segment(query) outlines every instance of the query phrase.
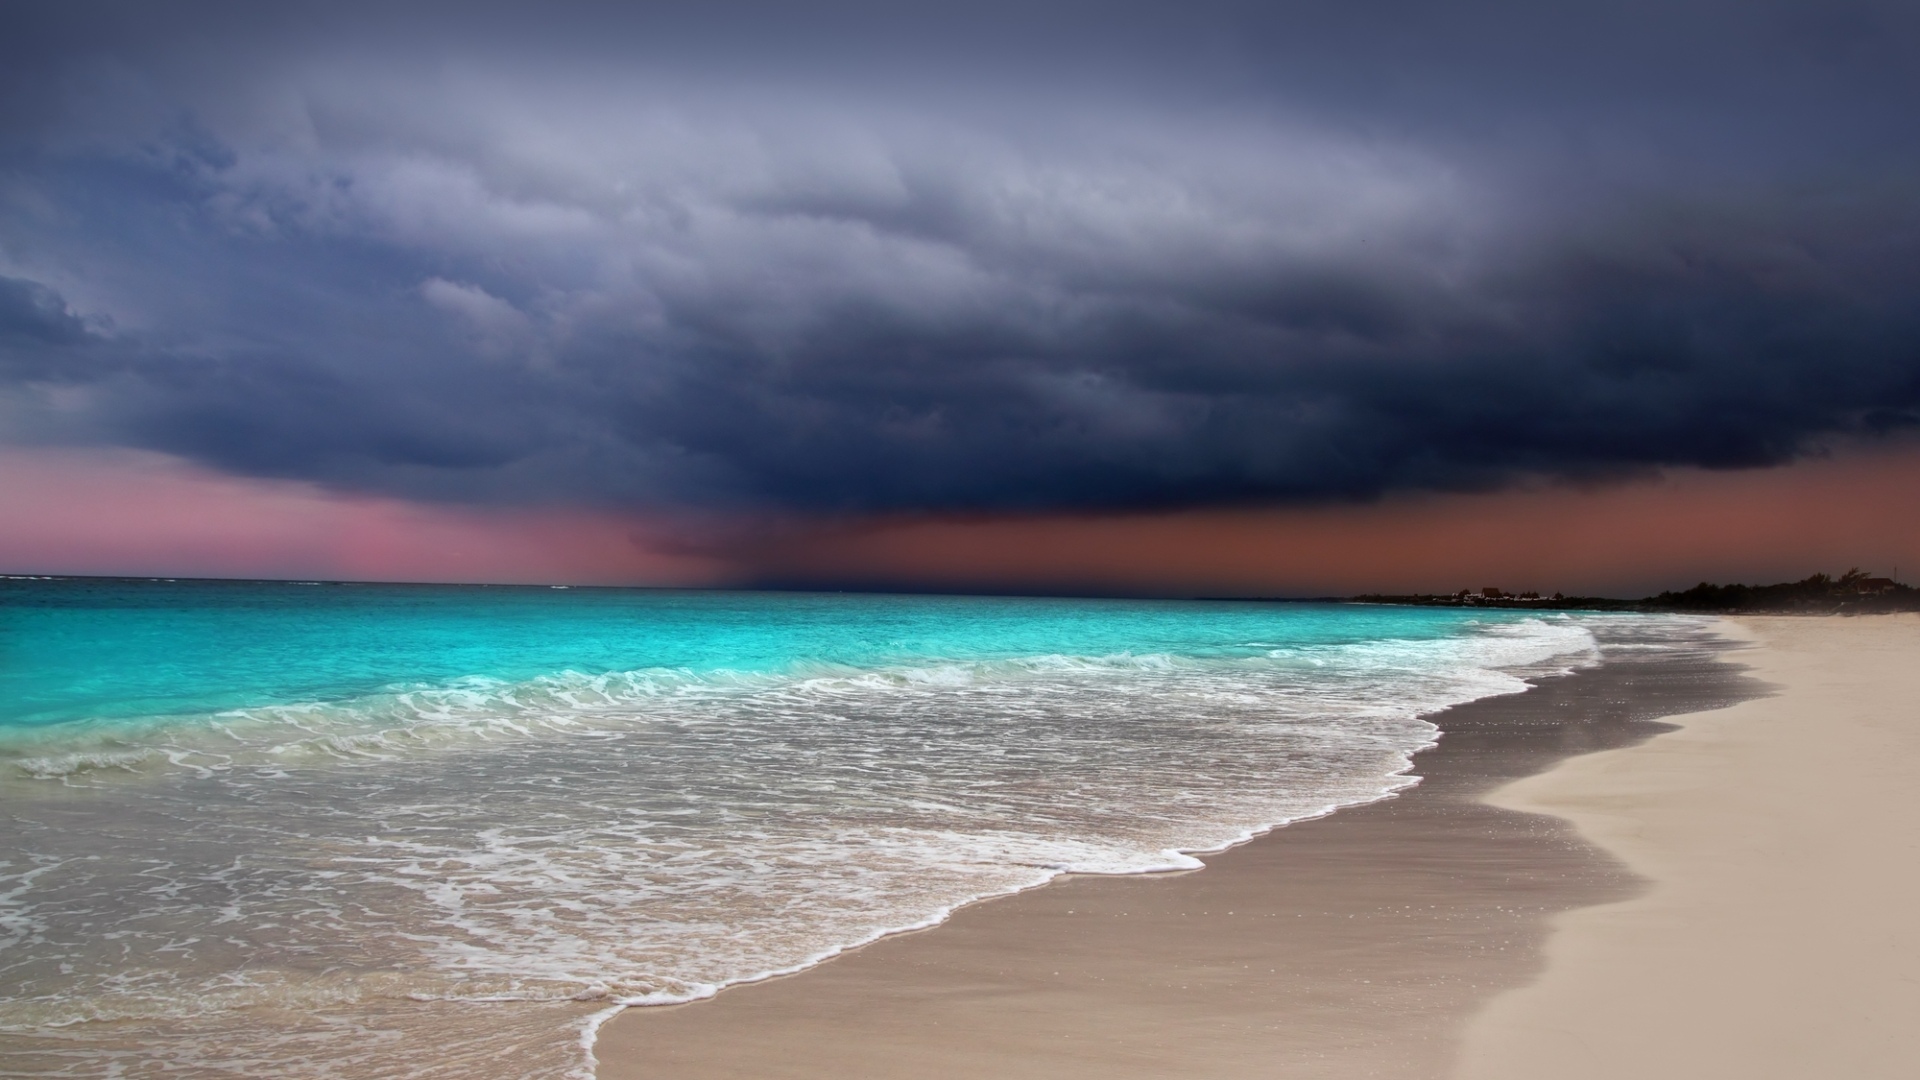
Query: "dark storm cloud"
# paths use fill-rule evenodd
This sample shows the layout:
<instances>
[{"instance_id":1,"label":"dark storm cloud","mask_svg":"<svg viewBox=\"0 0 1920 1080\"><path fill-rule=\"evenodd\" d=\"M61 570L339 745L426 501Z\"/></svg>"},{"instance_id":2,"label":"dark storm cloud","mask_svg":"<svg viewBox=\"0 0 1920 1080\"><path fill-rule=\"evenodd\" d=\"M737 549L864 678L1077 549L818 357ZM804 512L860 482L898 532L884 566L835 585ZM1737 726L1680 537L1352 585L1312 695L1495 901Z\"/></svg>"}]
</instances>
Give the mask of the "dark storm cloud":
<instances>
[{"instance_id":1,"label":"dark storm cloud","mask_svg":"<svg viewBox=\"0 0 1920 1080\"><path fill-rule=\"evenodd\" d=\"M0 49L0 379L0 437L109 440L179 453L226 469L437 498L845 509L1106 506L1364 497L1399 488L1485 489L1526 476L1602 478L1668 465L1760 466L1792 459L1831 438L1910 426L1920 411L1920 81L1909 5L1216 5L547 7L166 5L29 5Z\"/></svg>"},{"instance_id":2,"label":"dark storm cloud","mask_svg":"<svg viewBox=\"0 0 1920 1080\"><path fill-rule=\"evenodd\" d=\"M87 332L83 321L72 312L56 292L35 282L19 279L0 277L0 340L13 347L37 351L36 347L73 345L86 340Z\"/></svg>"}]
</instances>

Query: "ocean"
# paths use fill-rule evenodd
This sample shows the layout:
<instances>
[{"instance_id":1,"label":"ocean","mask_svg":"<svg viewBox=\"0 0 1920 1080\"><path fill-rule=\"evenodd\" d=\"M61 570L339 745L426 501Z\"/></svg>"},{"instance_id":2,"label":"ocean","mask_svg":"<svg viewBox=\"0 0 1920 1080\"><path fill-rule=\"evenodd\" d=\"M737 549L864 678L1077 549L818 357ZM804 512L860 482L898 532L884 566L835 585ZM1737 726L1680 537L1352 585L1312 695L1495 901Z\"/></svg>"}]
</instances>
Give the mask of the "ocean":
<instances>
[{"instance_id":1,"label":"ocean","mask_svg":"<svg viewBox=\"0 0 1920 1080\"><path fill-rule=\"evenodd\" d=\"M1524 679L1597 662L1596 624L1635 618L1349 605L294 583L13 578L0 581L0 1076L591 1077L594 1030L619 1007L698 1000L730 984L796 970L890 932L936 924L958 905L1039 885L1062 873L1122 874L1195 867L1195 858L1286 823L1385 797L1415 782L1410 757L1437 737L1429 715L1454 704L1525 689Z\"/></svg>"}]
</instances>

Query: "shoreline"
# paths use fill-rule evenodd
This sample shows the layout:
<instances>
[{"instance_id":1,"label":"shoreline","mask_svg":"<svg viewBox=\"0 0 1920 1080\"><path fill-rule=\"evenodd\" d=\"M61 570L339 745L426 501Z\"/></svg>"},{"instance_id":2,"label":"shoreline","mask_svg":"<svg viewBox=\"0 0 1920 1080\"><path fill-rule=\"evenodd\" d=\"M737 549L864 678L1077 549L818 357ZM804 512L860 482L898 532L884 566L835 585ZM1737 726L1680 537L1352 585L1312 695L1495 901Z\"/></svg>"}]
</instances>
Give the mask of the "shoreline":
<instances>
[{"instance_id":1,"label":"shoreline","mask_svg":"<svg viewBox=\"0 0 1920 1080\"><path fill-rule=\"evenodd\" d=\"M1477 803L1483 793L1576 754L1644 741L1660 730L1654 718L1728 704L1752 692L1705 644L1696 653L1648 658L1623 649L1598 667L1540 680L1524 694L1483 699L1434 715L1440 741L1414 757L1415 787L1278 828L1201 859L1206 870L1126 876L1066 875L1033 889L964 906L931 929L891 934L796 973L733 986L702 1002L624 1009L600 1026L596 1048L601 1080L666 1076L1245 1075L1256 1058L1263 1073L1285 1058L1287 1075L1434 1075L1451 1056L1452 1035L1485 1000L1534 976L1551 914L1628 895L1638 886L1618 864L1574 838L1569 827Z\"/></svg>"},{"instance_id":2,"label":"shoreline","mask_svg":"<svg viewBox=\"0 0 1920 1080\"><path fill-rule=\"evenodd\" d=\"M1914 978L1920 943L1911 915L1920 905L1920 811L1905 792L1920 753L1920 615L1847 618L1743 617L1736 622L1755 643L1743 659L1775 692L1725 710L1686 716L1676 731L1646 744L1572 760L1494 792L1490 800L1509 809L1559 816L1651 883L1620 902L1568 911L1556 920L1540 979L1495 999L1466 1029L1457 1074L1463 1080L1598 1079L1624 1077L1893 1078L1911 1076L1920 1055L1920 985Z\"/></svg>"},{"instance_id":3,"label":"shoreline","mask_svg":"<svg viewBox=\"0 0 1920 1080\"><path fill-rule=\"evenodd\" d=\"M1210 865L1207 861L1286 829L1399 797L1421 781L1412 772L1412 757L1432 748L1433 743L1415 750L1406 768L1383 779L1387 781L1406 780L1371 798L1328 806L1318 811L1246 831L1233 839L1212 847L1168 849L1165 854L1188 860L1194 865L1170 865L1110 873L1058 870L1042 881L1007 891L977 896L945 907L918 923L875 931L866 937L809 958L786 968L745 977L716 986L697 996L656 1002L630 1001L608 1007L590 1017L581 1035L582 1048L592 1056L604 1025L631 1009L660 1010L700 1005L735 990L801 976L825 964L895 938L926 933L946 925L959 913L979 906L1006 901L1030 892L1077 880L1161 879L1196 873Z\"/></svg>"}]
</instances>

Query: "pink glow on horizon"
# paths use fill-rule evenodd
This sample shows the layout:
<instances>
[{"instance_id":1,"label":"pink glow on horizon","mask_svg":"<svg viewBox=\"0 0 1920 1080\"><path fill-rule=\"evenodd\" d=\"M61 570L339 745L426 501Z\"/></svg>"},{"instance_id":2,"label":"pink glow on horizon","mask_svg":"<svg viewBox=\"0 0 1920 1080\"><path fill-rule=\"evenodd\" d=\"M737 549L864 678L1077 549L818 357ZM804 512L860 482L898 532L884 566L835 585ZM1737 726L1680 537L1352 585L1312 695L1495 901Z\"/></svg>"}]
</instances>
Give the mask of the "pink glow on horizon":
<instances>
[{"instance_id":1,"label":"pink glow on horizon","mask_svg":"<svg viewBox=\"0 0 1920 1080\"><path fill-rule=\"evenodd\" d=\"M0 450L0 572L448 582L709 585L724 577L725 564L696 554L661 550L645 520L579 510L452 508L388 498L333 493L308 483L226 476L159 454L131 451Z\"/></svg>"},{"instance_id":2,"label":"pink glow on horizon","mask_svg":"<svg viewBox=\"0 0 1920 1080\"><path fill-rule=\"evenodd\" d=\"M756 581L810 582L835 587L934 587L975 591L1316 595L1498 587L1632 596L1702 580L1780 580L1859 566L1912 579L1920 569L1920 448L1907 444L1765 470L1719 473L1686 470L1640 482L1587 489L1560 487L1467 496L1405 496L1363 506L1280 509L1205 509L1153 514L864 517L849 519L744 518L702 525L568 508L475 509L331 492L308 483L229 477L160 454L126 451L0 451L0 572L569 584L724 586Z\"/></svg>"},{"instance_id":3,"label":"pink glow on horizon","mask_svg":"<svg viewBox=\"0 0 1920 1080\"><path fill-rule=\"evenodd\" d=\"M1776 468L1726 472L1683 470L1637 482L1586 488L1560 486L1477 495L1410 495L1363 505L1308 508L1204 509L1152 514L902 517L768 530L733 556L775 580L907 583L975 591L1071 591L1197 595L1348 595L1366 592L1445 592L1487 586L1592 595L1637 596L1705 581L1770 582L1859 567L1920 578L1920 447L1908 444L1853 451Z\"/></svg>"}]
</instances>

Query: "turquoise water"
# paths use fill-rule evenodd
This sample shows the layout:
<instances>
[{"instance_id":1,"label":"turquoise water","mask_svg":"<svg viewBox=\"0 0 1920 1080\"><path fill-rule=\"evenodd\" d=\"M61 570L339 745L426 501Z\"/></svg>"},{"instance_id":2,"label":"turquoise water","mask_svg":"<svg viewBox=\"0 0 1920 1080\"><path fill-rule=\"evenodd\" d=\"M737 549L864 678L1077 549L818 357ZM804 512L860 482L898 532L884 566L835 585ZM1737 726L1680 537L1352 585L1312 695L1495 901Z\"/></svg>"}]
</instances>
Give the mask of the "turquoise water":
<instances>
[{"instance_id":1,"label":"turquoise water","mask_svg":"<svg viewBox=\"0 0 1920 1080\"><path fill-rule=\"evenodd\" d=\"M938 921L959 904L1040 884L1062 872L1131 873L1199 865L1192 858L1280 824L1385 796L1411 783L1410 756L1435 737L1426 716L1451 704L1524 689L1523 676L1594 662L1592 621L1453 610L1328 605L163 581L0 580L0 1003L0 1073L34 1075L588 1077L593 1031L612 1009L701 998L735 982L800 968L883 933Z\"/></svg>"},{"instance_id":2,"label":"turquoise water","mask_svg":"<svg viewBox=\"0 0 1920 1080\"><path fill-rule=\"evenodd\" d=\"M476 675L514 682L565 671L599 673L651 669L780 673L813 663L870 669L932 660L997 659L1048 654L1103 656L1130 652L1205 657L1250 657L1281 647L1350 643L1382 638L1435 639L1458 633L1465 618L1459 610L1233 603L591 589L75 579L0 581L0 727L11 731L140 722L267 704L341 700L397 687L441 684Z\"/></svg>"}]
</instances>

